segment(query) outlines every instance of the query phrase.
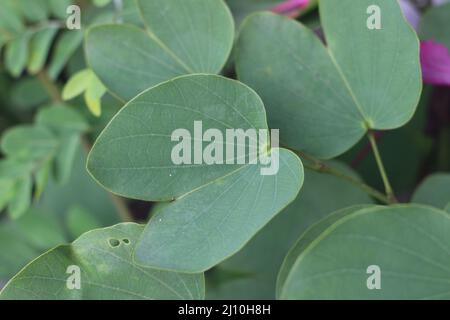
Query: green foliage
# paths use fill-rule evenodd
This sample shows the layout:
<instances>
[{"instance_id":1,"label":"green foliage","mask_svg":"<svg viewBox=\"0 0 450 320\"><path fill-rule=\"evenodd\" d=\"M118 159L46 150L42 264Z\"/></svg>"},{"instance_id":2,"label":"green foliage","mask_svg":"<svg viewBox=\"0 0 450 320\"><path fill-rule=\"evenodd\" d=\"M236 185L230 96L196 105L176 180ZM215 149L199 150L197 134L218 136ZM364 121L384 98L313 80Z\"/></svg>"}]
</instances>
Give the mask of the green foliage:
<instances>
[{"instance_id":1,"label":"green foliage","mask_svg":"<svg viewBox=\"0 0 450 320\"><path fill-rule=\"evenodd\" d=\"M442 210L414 205L401 205L389 207L371 207L367 208L353 207L339 211L309 229L298 241L287 256L280 271L278 281L277 296L282 299L431 299L435 298L448 299L448 260L448 249L450 216ZM372 265L378 265L383 271L382 290L368 290L366 284L367 274L366 269Z\"/></svg>"},{"instance_id":2,"label":"green foliage","mask_svg":"<svg viewBox=\"0 0 450 320\"><path fill-rule=\"evenodd\" d=\"M102 0L82 1L60 0L0 0L0 287L0 299L204 299L437 299L448 299L450 183L447 163L449 152L446 89L429 86L422 92L418 36L405 19L396 0L315 0L294 19L267 12L282 0ZM422 40L432 39L450 45L448 4L426 10L419 32ZM73 3L81 7L81 30L66 30L67 7ZM245 138L229 156L226 135L227 129L241 130ZM264 163L249 162L253 158L279 158L279 169L272 175L263 175ZM381 9L381 26L373 29L366 24L373 4ZM259 131L258 147L245 146L243 156L235 151L252 140L251 130ZM372 288L378 267L382 290ZM185 161L178 165L174 159L174 149ZM177 129L189 135L174 138ZM210 130L217 132L212 138L202 135ZM217 143L227 157L220 159ZM214 160L205 162L206 149ZM202 161L195 160L201 148ZM322 161L340 156L339 161Z\"/></svg>"},{"instance_id":3,"label":"green foliage","mask_svg":"<svg viewBox=\"0 0 450 320\"><path fill-rule=\"evenodd\" d=\"M366 131L375 129L382 130L397 128L405 124L413 116L421 91L421 82L417 36L402 16L397 2L388 0L376 1L383 13L383 29L375 32L366 27L367 16L362 14L373 2L368 0L358 1L344 0L338 5L332 0L321 0L320 5L321 20L329 47L325 47L309 29L296 22L274 14L258 13L249 17L242 25L236 49L237 71L240 80L255 88L267 105L270 126L280 128L281 140L287 145L321 158L331 158L343 153L359 141ZM350 14L354 19L341 19ZM268 45L266 38L274 39ZM353 47L357 41L359 49Z\"/></svg>"},{"instance_id":4,"label":"green foliage","mask_svg":"<svg viewBox=\"0 0 450 320\"><path fill-rule=\"evenodd\" d=\"M14 299L23 297L23 289L27 292L28 299L167 299L202 299L204 295L204 282L203 275L191 275L160 271L139 267L130 260L137 239L143 228L136 224L120 224L109 228L95 230L85 234L70 245L59 246L41 256L36 260L32 262L12 279L2 292L1 299ZM82 284L80 290L70 290L66 285L66 268L72 265L79 266L81 270Z\"/></svg>"}]
</instances>

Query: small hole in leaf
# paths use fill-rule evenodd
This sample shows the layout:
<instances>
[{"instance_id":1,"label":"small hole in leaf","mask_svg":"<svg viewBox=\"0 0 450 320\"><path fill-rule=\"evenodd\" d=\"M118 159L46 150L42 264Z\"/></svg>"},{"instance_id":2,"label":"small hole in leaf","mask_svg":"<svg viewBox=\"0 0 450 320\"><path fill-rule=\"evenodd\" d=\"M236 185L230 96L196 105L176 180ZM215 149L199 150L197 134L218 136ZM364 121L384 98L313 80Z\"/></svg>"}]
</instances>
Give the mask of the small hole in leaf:
<instances>
[{"instance_id":1,"label":"small hole in leaf","mask_svg":"<svg viewBox=\"0 0 450 320\"><path fill-rule=\"evenodd\" d=\"M114 247L118 247L120 245L120 241L116 239L109 239L108 241L110 246L114 248Z\"/></svg>"},{"instance_id":2,"label":"small hole in leaf","mask_svg":"<svg viewBox=\"0 0 450 320\"><path fill-rule=\"evenodd\" d=\"M130 243L130 240L126 238L122 239L122 242L127 245L131 244Z\"/></svg>"}]
</instances>

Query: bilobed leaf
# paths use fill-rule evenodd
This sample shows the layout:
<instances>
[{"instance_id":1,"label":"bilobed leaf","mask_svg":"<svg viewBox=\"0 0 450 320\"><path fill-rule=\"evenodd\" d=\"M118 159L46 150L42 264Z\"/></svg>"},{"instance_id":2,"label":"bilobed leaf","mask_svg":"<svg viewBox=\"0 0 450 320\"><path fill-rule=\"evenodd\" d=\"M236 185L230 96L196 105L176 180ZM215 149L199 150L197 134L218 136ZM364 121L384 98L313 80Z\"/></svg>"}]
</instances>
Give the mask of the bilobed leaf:
<instances>
[{"instance_id":1,"label":"bilobed leaf","mask_svg":"<svg viewBox=\"0 0 450 320\"><path fill-rule=\"evenodd\" d=\"M420 38L424 40L433 40L440 43L444 44L450 51L450 24L448 23L450 15L450 2L442 5L430 8L424 15L420 25Z\"/></svg>"},{"instance_id":2,"label":"bilobed leaf","mask_svg":"<svg viewBox=\"0 0 450 320\"><path fill-rule=\"evenodd\" d=\"M177 76L192 73L219 73L227 59L232 47L234 36L233 20L228 9L222 0L193 0L188 2L177 0L148 0L138 2L146 30L129 25L106 25L94 27L88 32L86 42L86 54L90 66L107 88L123 100L127 101L145 89Z\"/></svg>"},{"instance_id":3,"label":"bilobed leaf","mask_svg":"<svg viewBox=\"0 0 450 320\"><path fill-rule=\"evenodd\" d=\"M280 271L278 289L278 297L282 299L449 299L449 284L450 216L445 212L435 208L417 205L398 205L389 207L351 208L343 210L327 218L307 231L290 251ZM370 265L380 267L381 290L368 289L368 278L374 273L366 271Z\"/></svg>"},{"instance_id":4,"label":"bilobed leaf","mask_svg":"<svg viewBox=\"0 0 450 320\"><path fill-rule=\"evenodd\" d=\"M29 264L7 284L0 294L0 299L202 299L204 295L204 282L202 274L195 274L191 275L160 271L141 267L132 262L131 257L137 238L144 228L138 224L126 223L103 229L93 230L83 235L70 245L60 246L44 254ZM68 266L78 266L80 271L80 289L69 289L67 285L71 272L67 273Z\"/></svg>"},{"instance_id":5,"label":"bilobed leaf","mask_svg":"<svg viewBox=\"0 0 450 320\"><path fill-rule=\"evenodd\" d=\"M258 300L275 299L275 289L278 272L286 255L299 236L307 229L331 213L342 208L358 204L369 204L373 202L366 193L345 180L329 175L319 173L309 170L305 170L305 181L301 192L289 206L281 212L250 240L243 249L217 266L212 272L216 277L223 278L222 274L234 273L241 276L237 279L224 279L219 281L212 279L206 273L207 287L207 299L218 299L222 300L233 299L243 299ZM333 162L328 164L356 178L357 174L341 163Z\"/></svg>"},{"instance_id":6,"label":"bilobed leaf","mask_svg":"<svg viewBox=\"0 0 450 320\"><path fill-rule=\"evenodd\" d=\"M450 174L446 173L436 173L429 176L419 185L414 194L412 198L412 202L417 203L427 204L439 208L444 209L449 202L450 204Z\"/></svg>"},{"instance_id":7,"label":"bilobed leaf","mask_svg":"<svg viewBox=\"0 0 450 320\"><path fill-rule=\"evenodd\" d=\"M319 4L322 23L329 48L323 45L313 32L295 21L270 13L253 14L243 22L236 50L236 64L239 79L253 88L260 94L267 107L270 127L280 129L281 140L284 144L322 158L331 158L344 152L354 145L369 129L392 129L404 125L413 115L420 95L422 83L420 69L418 40L410 25L406 22L396 1L386 0L337 1L331 0L321 0ZM367 27L367 7L377 5L381 10L382 28L372 30Z\"/></svg>"},{"instance_id":8,"label":"bilobed leaf","mask_svg":"<svg viewBox=\"0 0 450 320\"><path fill-rule=\"evenodd\" d=\"M29 55L27 68L29 73L33 74L39 72L42 68L44 64L48 54L52 41L58 30L56 26L49 26L45 27L35 33L32 37L30 43L30 55Z\"/></svg>"},{"instance_id":9,"label":"bilobed leaf","mask_svg":"<svg viewBox=\"0 0 450 320\"><path fill-rule=\"evenodd\" d=\"M28 46L30 34L27 32L25 32L10 41L6 44L5 57L5 66L12 76L16 77L20 76L26 65L28 57Z\"/></svg>"},{"instance_id":10,"label":"bilobed leaf","mask_svg":"<svg viewBox=\"0 0 450 320\"><path fill-rule=\"evenodd\" d=\"M272 149L272 153L279 154L279 172L271 176L261 176L261 165L237 164L236 157L227 156L228 160L234 159L234 164L187 164L175 165L171 158L172 149L177 143L171 142L171 134L181 127L193 133L194 121L202 121L203 132L210 128L220 130L225 138L226 129L267 129L264 107L258 96L246 86L236 81L213 75L191 75L177 78L145 91L127 104L114 118L99 137L90 153L87 166L91 174L104 186L113 192L131 198L162 201L177 199L161 209L156 217L151 220L143 234L136 251L136 258L139 263L159 268L195 272L206 270L238 250L261 228L282 209L295 198L303 182L302 164L297 156L284 149ZM250 152L248 147L245 154L247 158Z\"/></svg>"}]
</instances>

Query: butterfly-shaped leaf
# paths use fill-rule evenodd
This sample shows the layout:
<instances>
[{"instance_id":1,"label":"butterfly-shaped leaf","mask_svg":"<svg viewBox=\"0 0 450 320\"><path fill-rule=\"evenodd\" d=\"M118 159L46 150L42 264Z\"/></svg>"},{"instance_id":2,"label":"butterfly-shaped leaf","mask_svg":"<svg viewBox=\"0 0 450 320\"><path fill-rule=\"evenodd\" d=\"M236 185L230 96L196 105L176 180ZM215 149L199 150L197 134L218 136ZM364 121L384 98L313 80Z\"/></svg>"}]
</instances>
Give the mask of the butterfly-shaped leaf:
<instances>
[{"instance_id":1,"label":"butterfly-shaped leaf","mask_svg":"<svg viewBox=\"0 0 450 320\"><path fill-rule=\"evenodd\" d=\"M238 76L240 80L248 84L260 94L267 107L270 127L281 128L281 140L284 144L322 158L331 158L344 152L354 145L369 129L385 130L400 127L410 120L418 102L422 86L419 59L419 49L417 36L411 27L404 19L397 1L385 0L321 0L319 4L322 23L327 43L326 48L312 31L295 21L270 13L257 13L244 20L236 48Z\"/></svg>"}]
</instances>

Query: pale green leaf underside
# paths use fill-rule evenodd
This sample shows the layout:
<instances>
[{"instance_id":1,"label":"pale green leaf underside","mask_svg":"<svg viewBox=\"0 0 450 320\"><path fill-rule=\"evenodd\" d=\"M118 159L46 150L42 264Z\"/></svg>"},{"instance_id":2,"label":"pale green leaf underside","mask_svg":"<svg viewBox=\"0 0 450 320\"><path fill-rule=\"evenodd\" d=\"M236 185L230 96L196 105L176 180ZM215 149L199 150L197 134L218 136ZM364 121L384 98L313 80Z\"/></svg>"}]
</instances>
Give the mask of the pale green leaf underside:
<instances>
[{"instance_id":1,"label":"pale green leaf underside","mask_svg":"<svg viewBox=\"0 0 450 320\"><path fill-rule=\"evenodd\" d=\"M138 263L163 269L176 270L188 272L199 272L207 270L239 250L263 227L280 211L295 199L303 182L303 170L300 161L296 155L284 149L280 149L280 169L276 175L264 176L260 175L260 167L256 165L250 165L243 167L234 173L219 179L208 185L160 209L147 225L145 230L136 249L135 258Z\"/></svg>"},{"instance_id":2,"label":"pale green leaf underside","mask_svg":"<svg viewBox=\"0 0 450 320\"><path fill-rule=\"evenodd\" d=\"M273 154L279 151L280 165L278 173L272 176L261 176L261 166L254 164L188 164L174 165L171 156L172 149L178 142L170 141L173 130L184 128L193 133L194 121L202 121L203 132L211 128L219 129L225 138L225 129L267 129L264 106L254 91L237 81L224 78L220 76L199 74L179 77L144 92L128 103L109 124L95 143L88 160L88 170L100 183L111 191L127 197L145 200L177 200L161 209L157 218L153 218L142 237L136 256L138 262L158 268L194 272L206 270L238 250L277 213L296 197L303 182L302 163L295 154L283 149L272 150ZM231 158L224 153L225 158L237 160L237 154ZM217 241L207 240L213 236L218 237ZM186 251L192 251L196 254L185 255ZM251 151L246 147L246 158ZM209 143L203 142L203 148Z\"/></svg>"},{"instance_id":3,"label":"pale green leaf underside","mask_svg":"<svg viewBox=\"0 0 450 320\"><path fill-rule=\"evenodd\" d=\"M448 299L450 290L450 267L450 217L446 212L430 207L415 205L399 205L391 207L351 208L343 210L331 216L309 230L302 236L288 255L280 272L278 287L278 296L283 299ZM379 266L381 270L381 289L369 290L367 286L368 273L367 268L373 265Z\"/></svg>"},{"instance_id":4,"label":"pale green leaf underside","mask_svg":"<svg viewBox=\"0 0 450 320\"><path fill-rule=\"evenodd\" d=\"M300 193L292 203L272 220L256 235L251 240L242 250L217 266L213 273L220 274L231 272L242 276L238 279L220 282L214 281L207 289L207 299L275 299L275 287L277 274L287 253L298 238L306 229L331 213L342 208L357 204L363 204L372 202L369 196L357 187L342 179L329 175L319 173L309 170L305 170L304 184ZM356 173L341 163L334 162L329 164L357 178Z\"/></svg>"},{"instance_id":5,"label":"pale green leaf underside","mask_svg":"<svg viewBox=\"0 0 450 320\"><path fill-rule=\"evenodd\" d=\"M254 88L261 96L267 107L270 127L281 129L281 139L285 144L322 158L331 158L344 152L354 145L368 129L392 129L404 125L413 116L421 91L421 81L418 40L413 30L405 20L396 1L386 0L337 1L331 0L321 0L320 5L321 18L328 45L327 49L311 30L292 20L269 13L254 14L244 21L237 45L237 70L239 79ZM369 6L375 4L381 8L382 29L378 30L368 30L366 23L369 16L366 11Z\"/></svg>"},{"instance_id":6,"label":"pale green leaf underside","mask_svg":"<svg viewBox=\"0 0 450 320\"><path fill-rule=\"evenodd\" d=\"M8 283L1 293L0 299L101 299L204 299L204 283L203 274L191 275L166 272L137 266L131 259L132 252L143 227L132 223L125 223L108 228L95 230L86 233L70 245L59 246L42 255L28 265ZM66 282L70 275L66 271L71 264L80 267L81 289L68 289ZM114 247L110 243L119 244Z\"/></svg>"},{"instance_id":7,"label":"pale green leaf underside","mask_svg":"<svg viewBox=\"0 0 450 320\"><path fill-rule=\"evenodd\" d=\"M194 121L202 121L203 132L210 128L219 129L225 138L225 129L267 129L264 107L258 96L246 86L236 81L213 75L189 75L174 79L144 92L128 103L113 119L98 138L90 153L87 166L90 173L104 186L111 191L125 197L151 201L173 200L216 179L231 173L244 166L240 164L230 165L184 164L178 165L174 164L171 157L172 149L180 142L171 140L171 136L174 131L181 128L187 129L191 134L191 144L194 145ZM237 163L237 153L233 158ZM209 143L203 142L203 148Z\"/></svg>"},{"instance_id":8,"label":"pale green leaf underside","mask_svg":"<svg viewBox=\"0 0 450 320\"><path fill-rule=\"evenodd\" d=\"M222 0L192 0L187 2L178 0L148 0L138 2L142 18L146 26L146 31L131 25L105 25L92 28L87 35L86 44L86 52L89 64L100 79L111 91L124 100L128 101L143 90L177 76L193 73L218 73L222 68L230 53L234 38L234 28L232 16Z\"/></svg>"},{"instance_id":9,"label":"pale green leaf underside","mask_svg":"<svg viewBox=\"0 0 450 320\"><path fill-rule=\"evenodd\" d=\"M443 209L450 203L450 174L446 173L436 173L426 178L419 186L416 190L412 198L412 202L426 204Z\"/></svg>"}]
</instances>

